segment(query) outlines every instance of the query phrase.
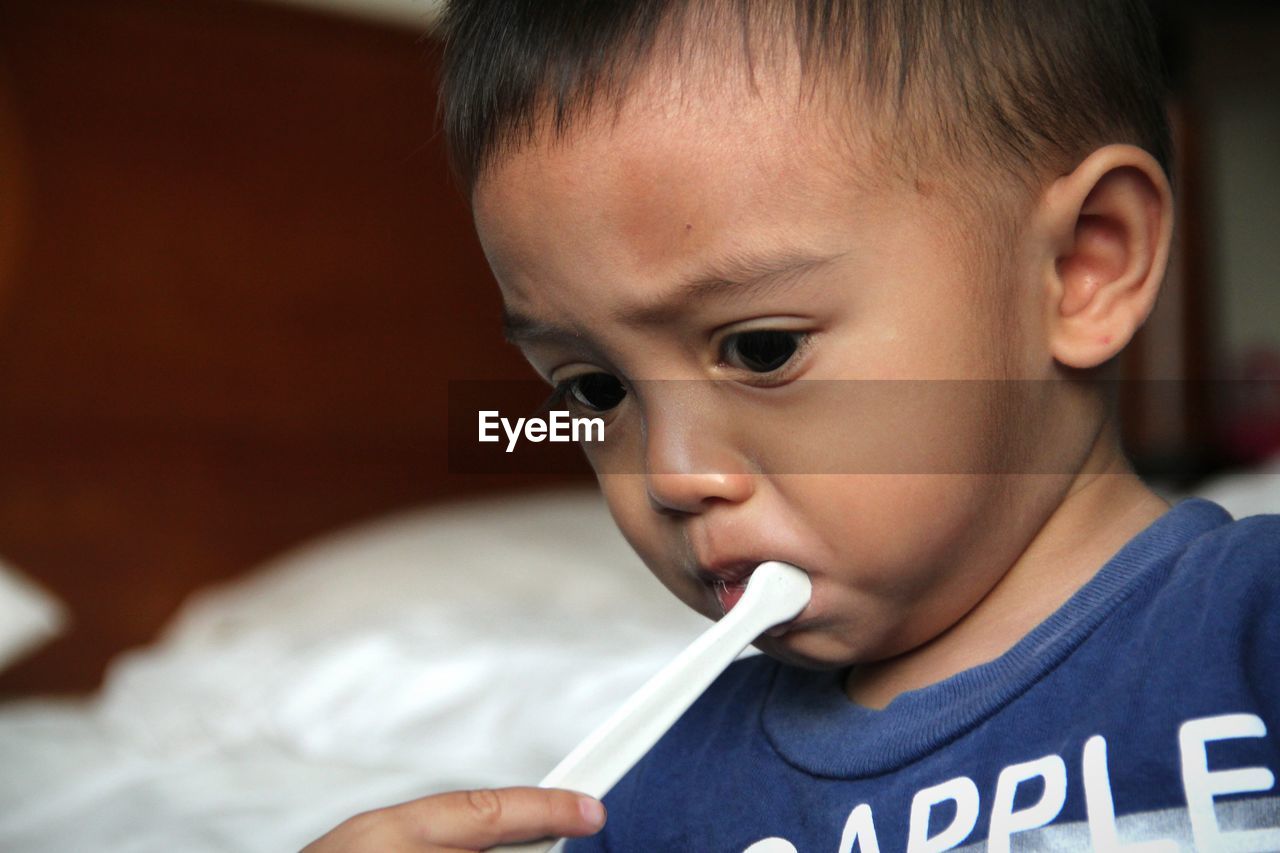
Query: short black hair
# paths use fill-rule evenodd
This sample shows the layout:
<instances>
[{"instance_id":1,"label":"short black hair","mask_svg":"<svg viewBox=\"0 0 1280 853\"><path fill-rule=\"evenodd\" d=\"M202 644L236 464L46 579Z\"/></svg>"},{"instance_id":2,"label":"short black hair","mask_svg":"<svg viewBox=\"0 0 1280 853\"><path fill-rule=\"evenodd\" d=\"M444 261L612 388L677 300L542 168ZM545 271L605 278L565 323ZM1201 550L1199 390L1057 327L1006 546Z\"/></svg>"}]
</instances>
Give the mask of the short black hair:
<instances>
[{"instance_id":1,"label":"short black hair","mask_svg":"<svg viewBox=\"0 0 1280 853\"><path fill-rule=\"evenodd\" d=\"M1166 79L1148 0L450 0L442 24L445 46L441 83L442 121L453 166L469 193L492 160L533 140L540 130L562 135L589 110L602 104L620 108L635 78L670 44L698 44L709 28L740 41L748 69L754 36L792 37L804 72L856 95L894 119L891 137L902 150L939 151L958 164L987 163L1023 178L1070 171L1090 150L1115 141L1145 148L1168 173L1172 149L1164 100Z\"/></svg>"}]
</instances>

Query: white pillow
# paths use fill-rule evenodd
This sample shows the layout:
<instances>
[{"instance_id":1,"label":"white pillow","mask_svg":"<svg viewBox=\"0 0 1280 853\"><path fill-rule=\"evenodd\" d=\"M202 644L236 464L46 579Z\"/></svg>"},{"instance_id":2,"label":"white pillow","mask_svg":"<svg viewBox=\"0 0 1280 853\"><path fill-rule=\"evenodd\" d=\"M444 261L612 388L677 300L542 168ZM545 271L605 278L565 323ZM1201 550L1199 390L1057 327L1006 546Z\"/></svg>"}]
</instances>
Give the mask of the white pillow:
<instances>
[{"instance_id":1,"label":"white pillow","mask_svg":"<svg viewBox=\"0 0 1280 853\"><path fill-rule=\"evenodd\" d=\"M110 724L147 750L189 750L262 738L315 762L420 771L428 787L536 782L581 737L708 625L657 583L617 531L597 491L573 490L410 511L325 538L273 561L257 573L190 600L158 646L129 655L110 671L102 699Z\"/></svg>"},{"instance_id":2,"label":"white pillow","mask_svg":"<svg viewBox=\"0 0 1280 853\"><path fill-rule=\"evenodd\" d=\"M0 671L55 637L64 629L66 622L66 609L60 602L0 560Z\"/></svg>"}]
</instances>

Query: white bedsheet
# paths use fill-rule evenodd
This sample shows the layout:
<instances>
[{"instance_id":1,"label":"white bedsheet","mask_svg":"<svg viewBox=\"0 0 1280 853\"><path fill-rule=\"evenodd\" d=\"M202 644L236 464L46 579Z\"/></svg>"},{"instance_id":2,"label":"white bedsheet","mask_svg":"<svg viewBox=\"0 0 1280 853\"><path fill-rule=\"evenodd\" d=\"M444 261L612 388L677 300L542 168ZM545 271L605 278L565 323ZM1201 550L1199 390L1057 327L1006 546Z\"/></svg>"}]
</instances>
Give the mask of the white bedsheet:
<instances>
[{"instance_id":1,"label":"white bedsheet","mask_svg":"<svg viewBox=\"0 0 1280 853\"><path fill-rule=\"evenodd\" d=\"M325 540L286 557L253 576L190 601L159 645L128 654L112 668L100 697L81 703L23 702L0 709L0 851L276 851L296 849L359 810L463 786L534 783L600 720L706 625L655 582L618 535L597 496L579 491L409 513Z\"/></svg>"}]
</instances>

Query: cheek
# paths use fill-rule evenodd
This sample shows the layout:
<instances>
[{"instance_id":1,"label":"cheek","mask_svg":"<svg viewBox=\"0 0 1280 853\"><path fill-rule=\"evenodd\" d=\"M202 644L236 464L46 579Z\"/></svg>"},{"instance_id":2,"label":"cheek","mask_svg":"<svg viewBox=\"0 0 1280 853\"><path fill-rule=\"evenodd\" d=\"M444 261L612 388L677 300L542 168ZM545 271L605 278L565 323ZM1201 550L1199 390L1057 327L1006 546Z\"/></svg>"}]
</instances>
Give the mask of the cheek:
<instances>
[{"instance_id":1,"label":"cheek","mask_svg":"<svg viewBox=\"0 0 1280 853\"><path fill-rule=\"evenodd\" d=\"M670 544L665 541L662 518L651 508L643 475L631 473L598 473L597 478L613 519L626 540L651 570L662 579L662 573L668 570L670 561L666 551Z\"/></svg>"},{"instance_id":2,"label":"cheek","mask_svg":"<svg viewBox=\"0 0 1280 853\"><path fill-rule=\"evenodd\" d=\"M732 421L743 426L734 441L768 475L931 475L984 473L999 470L1007 453L1002 420L996 415L1007 383L944 379L898 379L886 380L828 379L795 383L786 393L759 403Z\"/></svg>"},{"instance_id":3,"label":"cheek","mask_svg":"<svg viewBox=\"0 0 1280 853\"><path fill-rule=\"evenodd\" d=\"M995 510L1000 499L997 478L942 475L859 475L838 477L804 478L820 482L808 485L804 501L809 507L807 514L836 558L832 570L838 583L900 619L936 610L941 601L943 609L968 607L984 591L972 573L981 561L979 538L984 522ZM903 628L927 633L937 626L911 625L909 618Z\"/></svg>"},{"instance_id":4,"label":"cheek","mask_svg":"<svg viewBox=\"0 0 1280 853\"><path fill-rule=\"evenodd\" d=\"M644 526L640 523L644 517L642 500L645 496L643 477L639 475L597 470L597 478L603 495L615 522L629 542L636 544L633 540L633 532L639 534Z\"/></svg>"},{"instance_id":5,"label":"cheek","mask_svg":"<svg viewBox=\"0 0 1280 853\"><path fill-rule=\"evenodd\" d=\"M942 520L953 515L957 506L962 506L969 494L961 487L965 478L891 474L854 474L840 476L812 478L822 485L810 490L806 501L822 522L822 529L834 532L849 553L868 568L883 567L884 579L900 576L900 563L914 549L928 549L930 540L936 539L928 528L948 525Z\"/></svg>"},{"instance_id":6,"label":"cheek","mask_svg":"<svg viewBox=\"0 0 1280 853\"><path fill-rule=\"evenodd\" d=\"M676 597L692 608L709 616L714 616L714 609L705 587L693 577L684 563L683 536L672 527L678 523L659 514L651 505L643 474L599 474L598 480L614 520L625 539L659 581Z\"/></svg>"}]
</instances>

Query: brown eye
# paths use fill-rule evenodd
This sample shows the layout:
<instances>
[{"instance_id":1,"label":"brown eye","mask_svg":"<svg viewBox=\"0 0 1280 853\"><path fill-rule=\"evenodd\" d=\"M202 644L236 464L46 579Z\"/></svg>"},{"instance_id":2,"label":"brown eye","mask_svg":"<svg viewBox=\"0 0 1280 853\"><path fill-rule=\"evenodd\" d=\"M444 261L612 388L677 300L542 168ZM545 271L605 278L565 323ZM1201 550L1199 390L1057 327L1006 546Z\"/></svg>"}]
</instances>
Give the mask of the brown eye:
<instances>
[{"instance_id":1,"label":"brown eye","mask_svg":"<svg viewBox=\"0 0 1280 853\"><path fill-rule=\"evenodd\" d=\"M792 358L798 349L803 336L799 333L775 330L759 330L733 334L726 338L722 350L722 360L730 365L743 368L755 373L768 373L780 369Z\"/></svg>"},{"instance_id":2,"label":"brown eye","mask_svg":"<svg viewBox=\"0 0 1280 853\"><path fill-rule=\"evenodd\" d=\"M602 412L610 410L619 405L625 397L627 392L625 386L615 377L609 374L597 372L578 376L563 383L563 388L567 395L584 407L593 411Z\"/></svg>"}]
</instances>

